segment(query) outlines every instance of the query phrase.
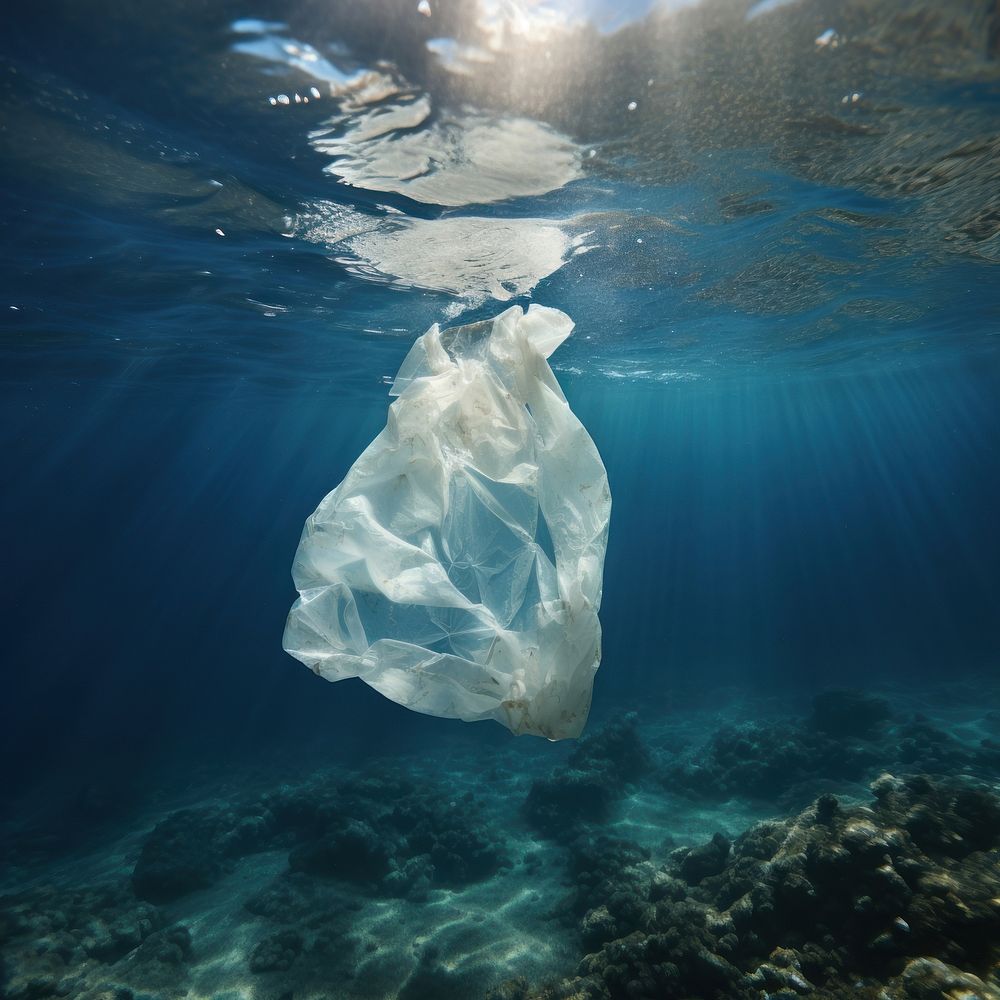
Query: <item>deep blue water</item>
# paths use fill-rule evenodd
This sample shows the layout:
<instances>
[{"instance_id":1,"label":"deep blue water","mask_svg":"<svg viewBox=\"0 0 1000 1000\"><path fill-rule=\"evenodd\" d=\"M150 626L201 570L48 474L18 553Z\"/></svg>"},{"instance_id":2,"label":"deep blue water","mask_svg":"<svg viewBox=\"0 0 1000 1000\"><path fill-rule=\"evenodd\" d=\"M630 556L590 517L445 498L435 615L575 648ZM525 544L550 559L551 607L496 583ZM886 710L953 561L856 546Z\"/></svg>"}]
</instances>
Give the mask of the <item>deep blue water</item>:
<instances>
[{"instance_id":1,"label":"deep blue water","mask_svg":"<svg viewBox=\"0 0 1000 1000\"><path fill-rule=\"evenodd\" d=\"M5 806L56 815L86 787L117 788L129 802L185 773L279 759L348 764L452 741L506 748L511 737L488 722L469 727L408 713L355 682L326 685L281 651L282 624L294 594L288 571L304 519L384 424L390 376L428 324L486 318L506 305L479 287L495 262L488 256L465 293L440 288L457 265L416 259L436 277L405 281L371 248L332 246L293 218L343 205L371 220L546 220L589 248L506 299L564 308L578 327L552 361L571 404L599 446L615 496L602 611L604 655L595 690L594 717L734 686L805 696L831 686L965 684L996 676L1000 654L1000 300L996 223L983 206L996 195L996 158L945 152L996 135L1000 84L990 57L961 79L919 75L909 56L868 68L845 41L848 87L864 91L863 121L842 110L839 71L808 40L845 19L888 18L893 7L802 3L727 24L718 45L742 51L772 17L760 77L736 78L733 91L785 80L756 125L742 109L727 133L709 114L672 121L673 93L645 83L674 69L619 64L617 23L587 36L601 82L588 92L541 74L543 91L448 74L421 45L436 30L459 37L460 12L435 11L431 26L406 4L166 4L160 8L34 4L15 13L0 45L3 82L0 304L4 675L0 714ZM234 21L251 17L288 23L279 36L304 40L354 68L385 62L437 108L470 107L546 121L580 150L581 172L547 192L450 206L336 181L308 137L341 99L272 107L267 98L313 84L290 67L235 52ZM958 171L925 185L876 179L881 166L933 173L944 161ZM819 125L800 134L791 124L796 82ZM571 31L542 41L573 80ZM933 139L897 141L898 119L923 115Z\"/></svg>"},{"instance_id":2,"label":"deep blue water","mask_svg":"<svg viewBox=\"0 0 1000 1000\"><path fill-rule=\"evenodd\" d=\"M616 495L606 574L605 651L596 697L639 702L679 684L711 685L742 678L765 686L851 683L874 672L906 680L994 669L997 638L995 600L1000 548L995 513L999 491L995 381L969 365L932 371L716 387L693 383L662 389L573 378L566 391L603 452ZM319 733L351 746L354 726L366 742L372 725L420 728L428 738L449 723L418 720L351 682L328 688L285 657L279 640L290 596L288 564L305 516L384 423L384 391L339 401L336 392L263 392L246 383L224 393L150 385L145 378L121 386L51 376L7 392L9 468L19 470L8 491L8 698L4 701L6 750L19 765L14 785L87 765L102 768L127 745L126 765L141 768L167 754L233 742L243 750Z\"/></svg>"},{"instance_id":3,"label":"deep blue water","mask_svg":"<svg viewBox=\"0 0 1000 1000\"><path fill-rule=\"evenodd\" d=\"M374 195L335 184L304 140L306 128L263 103L274 86L249 59L236 66L229 24L249 11L218 5L172 34L116 14L21 15L8 42L8 177L3 196L4 399L8 696L3 700L5 744L15 754L46 732L20 782L127 746L135 765L179 742L267 742L335 723L345 702L405 727L405 714L347 686L321 690L278 647L289 596L288 565L304 517L382 426L390 377L416 334L446 313L450 295L360 281L329 260L324 246L270 232L274 214L319 197L364 206ZM873 238L913 237L925 204L790 176L756 151L700 151L698 170L681 182L640 185L588 175L549 195L486 207L486 215L564 219L586 212L604 241L540 282L532 296L577 318L577 333L554 359L569 397L606 459L615 499L604 612L606 651L597 696L627 700L695 678L815 685L877 672L905 677L995 668L1000 547L996 336L1000 288L993 263L943 247L875 254ZM226 100L180 100L174 45L217 86L257 88ZM767 208L719 217L720 189ZM299 10L316 43L335 41L337 29ZM231 204L213 205L206 178L240 187ZM380 200L432 219L436 210L393 194ZM754 263L763 277L711 293ZM619 212L627 234L604 230L598 212ZM487 300L461 317L489 315L499 307Z\"/></svg>"}]
</instances>

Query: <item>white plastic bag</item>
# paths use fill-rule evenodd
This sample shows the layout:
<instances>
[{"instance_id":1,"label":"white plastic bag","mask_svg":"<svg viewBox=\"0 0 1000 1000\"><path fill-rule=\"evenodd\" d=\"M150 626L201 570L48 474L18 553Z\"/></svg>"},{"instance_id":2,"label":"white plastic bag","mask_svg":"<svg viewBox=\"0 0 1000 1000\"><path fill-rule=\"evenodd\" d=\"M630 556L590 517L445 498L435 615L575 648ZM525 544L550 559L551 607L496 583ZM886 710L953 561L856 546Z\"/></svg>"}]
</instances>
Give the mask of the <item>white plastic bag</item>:
<instances>
[{"instance_id":1,"label":"white plastic bag","mask_svg":"<svg viewBox=\"0 0 1000 1000\"><path fill-rule=\"evenodd\" d=\"M417 712L469 721L494 718L515 733L534 733L554 740L580 735L589 711L593 679L601 656L599 610L611 501L606 472L594 443L569 406L546 359L572 331L573 322L558 310L532 305L526 314L516 306L488 322L442 331L435 325L416 341L395 379L386 426L306 522L292 570L299 596L288 617L283 648L330 681L358 676L385 696Z\"/></svg>"}]
</instances>

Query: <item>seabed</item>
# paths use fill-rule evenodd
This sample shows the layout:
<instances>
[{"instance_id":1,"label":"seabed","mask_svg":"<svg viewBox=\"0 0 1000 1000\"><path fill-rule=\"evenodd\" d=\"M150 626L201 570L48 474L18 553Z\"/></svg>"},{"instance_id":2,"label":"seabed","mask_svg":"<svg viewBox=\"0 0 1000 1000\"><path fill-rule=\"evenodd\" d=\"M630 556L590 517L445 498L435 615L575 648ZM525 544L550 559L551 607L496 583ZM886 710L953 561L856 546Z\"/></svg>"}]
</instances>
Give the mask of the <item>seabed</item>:
<instances>
[{"instance_id":1,"label":"seabed","mask_svg":"<svg viewBox=\"0 0 1000 1000\"><path fill-rule=\"evenodd\" d=\"M673 690L635 712L616 706L591 721L584 739L554 745L530 738L482 741L477 728L442 722L440 749L375 759L364 769L283 762L215 772L207 764L184 786L150 788L123 811L68 831L68 815L22 813L3 828L6 877L0 904L3 995L14 1000L54 997L112 1000L283 998L287 1000L663 998L1000 998L1000 716L995 679L823 693Z\"/></svg>"}]
</instances>

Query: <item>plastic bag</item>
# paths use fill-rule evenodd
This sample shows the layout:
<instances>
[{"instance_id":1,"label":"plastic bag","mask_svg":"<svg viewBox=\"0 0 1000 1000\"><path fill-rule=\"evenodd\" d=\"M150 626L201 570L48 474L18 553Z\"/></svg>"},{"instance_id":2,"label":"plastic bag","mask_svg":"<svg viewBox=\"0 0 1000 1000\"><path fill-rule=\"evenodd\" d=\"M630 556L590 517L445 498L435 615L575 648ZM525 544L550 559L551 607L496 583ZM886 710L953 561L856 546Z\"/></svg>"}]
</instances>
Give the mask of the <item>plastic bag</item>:
<instances>
[{"instance_id":1,"label":"plastic bag","mask_svg":"<svg viewBox=\"0 0 1000 1000\"><path fill-rule=\"evenodd\" d=\"M526 314L517 306L487 322L441 331L436 324L414 343L395 380L386 426L306 522L292 570L299 596L288 617L283 648L331 682L357 676L391 700L421 713L470 721L494 718L516 734L535 733L553 740L580 735L589 712L593 679L601 659L600 601L611 501L605 468L591 436L573 414L546 359L573 330L572 320L557 310L533 305Z\"/></svg>"}]
</instances>

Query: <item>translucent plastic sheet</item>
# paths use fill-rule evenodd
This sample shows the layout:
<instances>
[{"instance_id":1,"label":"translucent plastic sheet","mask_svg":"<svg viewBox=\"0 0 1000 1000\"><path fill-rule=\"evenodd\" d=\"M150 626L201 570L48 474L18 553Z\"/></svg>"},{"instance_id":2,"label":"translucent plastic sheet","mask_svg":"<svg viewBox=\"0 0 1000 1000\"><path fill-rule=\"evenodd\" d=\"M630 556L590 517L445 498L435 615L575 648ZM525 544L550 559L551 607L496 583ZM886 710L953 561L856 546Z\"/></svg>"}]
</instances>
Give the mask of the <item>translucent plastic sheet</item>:
<instances>
[{"instance_id":1,"label":"translucent plastic sheet","mask_svg":"<svg viewBox=\"0 0 1000 1000\"><path fill-rule=\"evenodd\" d=\"M533 733L553 739L579 736L588 715L593 680L601 656L600 601L611 501L606 472L593 440L573 414L546 359L572 331L573 321L557 310L533 305L526 314L516 306L488 322L442 331L435 325L416 341L395 378L386 426L306 522L292 570L300 597L289 612L284 648L329 681L357 676L391 700L421 713L470 721L494 718L516 734Z\"/></svg>"}]
</instances>

